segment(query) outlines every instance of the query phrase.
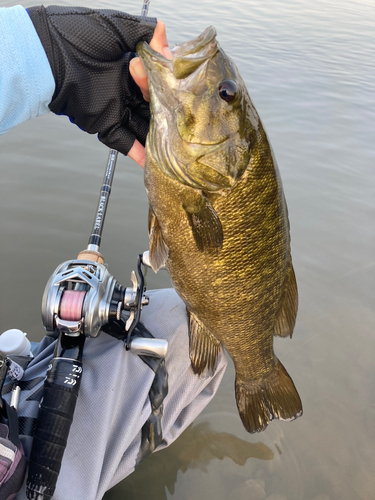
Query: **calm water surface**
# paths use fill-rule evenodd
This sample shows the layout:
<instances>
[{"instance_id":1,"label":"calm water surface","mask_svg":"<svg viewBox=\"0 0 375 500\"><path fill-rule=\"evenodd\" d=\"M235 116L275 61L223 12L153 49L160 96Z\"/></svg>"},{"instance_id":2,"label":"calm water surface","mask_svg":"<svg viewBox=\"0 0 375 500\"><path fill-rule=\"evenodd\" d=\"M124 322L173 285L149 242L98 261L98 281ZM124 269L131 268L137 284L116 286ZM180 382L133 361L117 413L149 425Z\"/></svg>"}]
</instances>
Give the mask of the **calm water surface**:
<instances>
[{"instance_id":1,"label":"calm water surface","mask_svg":"<svg viewBox=\"0 0 375 500\"><path fill-rule=\"evenodd\" d=\"M375 195L374 149L375 97L374 79L375 15L373 1L272 0L171 2L152 0L149 14L165 20L171 45L194 37L210 24L215 24L222 47L236 61L268 133L279 163L290 214L293 256L300 292L300 310L293 340L276 340L275 349L294 380L304 404L304 416L292 423L273 422L266 431L253 437L243 429L234 403L234 371L230 365L217 395L196 421L171 447L150 457L136 472L105 495L106 500L136 499L275 500L372 500L375 496L375 311L375 234L374 229ZM0 138L1 180L0 194L1 214L1 282L0 293L1 331L14 326L26 330L34 341L41 338L40 304L45 282L58 263L76 256L87 244L108 152L96 139L75 129L66 118L51 115L28 122ZM119 160L101 248L113 275L126 286L138 253L147 248L147 203L140 169L123 157ZM142 1L92 1L87 6L118 8L138 15ZM147 275L149 288L170 286L167 274ZM75 0L60 3L75 5ZM14 5L9 0L0 5ZM23 1L25 7L35 3Z\"/></svg>"}]
</instances>

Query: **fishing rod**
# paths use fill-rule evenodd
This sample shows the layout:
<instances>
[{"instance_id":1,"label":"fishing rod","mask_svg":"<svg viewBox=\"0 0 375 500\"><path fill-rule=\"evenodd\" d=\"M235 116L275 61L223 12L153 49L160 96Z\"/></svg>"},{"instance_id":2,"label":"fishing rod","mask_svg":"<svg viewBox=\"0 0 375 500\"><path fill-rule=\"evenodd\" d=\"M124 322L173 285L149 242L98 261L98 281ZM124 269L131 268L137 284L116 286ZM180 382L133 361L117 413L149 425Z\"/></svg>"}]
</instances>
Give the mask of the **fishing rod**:
<instances>
[{"instance_id":1,"label":"fishing rod","mask_svg":"<svg viewBox=\"0 0 375 500\"><path fill-rule=\"evenodd\" d=\"M95 217L87 248L78 254L77 259L64 262L57 267L47 283L42 300L42 318L43 324L48 333L57 339L54 355L47 370L31 451L26 489L27 499L50 500L54 493L73 418L83 372L82 355L86 337L97 337L103 327L114 322L123 326L123 330L115 334L108 332L124 342L127 349L138 355L162 358L166 356L168 342L162 339L134 337L132 335L140 319L141 310L149 301L145 295L144 280L141 266L143 255L138 256L137 275L133 270L131 276L132 288L125 288L110 274L100 251L101 238L118 154L116 150L110 149ZM146 17L150 0L143 0L142 15ZM122 311L128 311L129 315L126 321L122 321Z\"/></svg>"}]
</instances>

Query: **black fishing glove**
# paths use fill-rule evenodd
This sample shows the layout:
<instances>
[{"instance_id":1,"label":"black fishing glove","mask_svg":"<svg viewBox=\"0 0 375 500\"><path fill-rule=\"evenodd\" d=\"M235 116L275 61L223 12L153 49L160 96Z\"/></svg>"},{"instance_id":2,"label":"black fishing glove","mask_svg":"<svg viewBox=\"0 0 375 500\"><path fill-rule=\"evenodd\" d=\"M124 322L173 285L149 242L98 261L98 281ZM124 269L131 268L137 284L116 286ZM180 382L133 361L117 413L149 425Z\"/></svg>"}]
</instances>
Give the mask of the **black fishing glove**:
<instances>
[{"instance_id":1,"label":"black fishing glove","mask_svg":"<svg viewBox=\"0 0 375 500\"><path fill-rule=\"evenodd\" d=\"M104 144L125 154L129 152L136 138L144 145L149 126L149 105L144 101L140 89L134 82L129 72L129 61L136 56L134 51L139 41L150 42L156 25L156 19L133 16L114 10L96 10L79 7L40 6L28 8L28 12L47 55L56 84L55 91L49 107L56 114L69 116L71 121L89 133L98 133L98 137Z\"/></svg>"}]
</instances>

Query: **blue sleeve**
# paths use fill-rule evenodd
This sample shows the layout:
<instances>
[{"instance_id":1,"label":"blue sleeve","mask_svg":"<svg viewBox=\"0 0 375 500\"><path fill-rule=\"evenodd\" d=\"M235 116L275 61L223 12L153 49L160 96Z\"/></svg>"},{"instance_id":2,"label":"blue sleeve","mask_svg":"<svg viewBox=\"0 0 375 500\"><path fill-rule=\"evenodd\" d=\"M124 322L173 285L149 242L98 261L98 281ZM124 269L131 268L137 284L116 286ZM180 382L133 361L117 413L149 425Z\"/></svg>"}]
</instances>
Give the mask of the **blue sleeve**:
<instances>
[{"instance_id":1,"label":"blue sleeve","mask_svg":"<svg viewBox=\"0 0 375 500\"><path fill-rule=\"evenodd\" d=\"M52 98L55 88L54 78L45 52L26 10L21 6L0 9L0 135L24 121L49 112L48 105Z\"/></svg>"}]
</instances>

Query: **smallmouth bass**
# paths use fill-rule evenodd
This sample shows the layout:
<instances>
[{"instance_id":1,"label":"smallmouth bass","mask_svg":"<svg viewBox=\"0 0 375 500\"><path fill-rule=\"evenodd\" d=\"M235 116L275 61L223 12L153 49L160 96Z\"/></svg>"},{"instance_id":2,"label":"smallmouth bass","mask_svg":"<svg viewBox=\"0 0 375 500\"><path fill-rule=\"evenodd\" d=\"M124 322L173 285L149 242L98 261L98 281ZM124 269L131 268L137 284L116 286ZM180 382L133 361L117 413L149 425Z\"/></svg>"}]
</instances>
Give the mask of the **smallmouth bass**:
<instances>
[{"instance_id":1,"label":"smallmouth bass","mask_svg":"<svg viewBox=\"0 0 375 500\"><path fill-rule=\"evenodd\" d=\"M238 410L245 428L250 432L263 431L272 419L292 420L302 414L302 404L293 382L273 351L273 336L292 336L298 305L297 287L291 258L288 213L277 165L265 131L236 66L218 45L215 28L209 27L195 39L172 48L173 60L168 60L143 43L136 48L148 74L150 93L151 121L146 147L145 184L150 206L149 221L150 259L154 272L166 263L174 287L186 305L190 324L190 357L194 373L201 374L206 368L212 370L222 345L232 358L236 371L235 391Z\"/></svg>"}]
</instances>

